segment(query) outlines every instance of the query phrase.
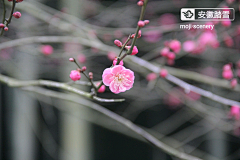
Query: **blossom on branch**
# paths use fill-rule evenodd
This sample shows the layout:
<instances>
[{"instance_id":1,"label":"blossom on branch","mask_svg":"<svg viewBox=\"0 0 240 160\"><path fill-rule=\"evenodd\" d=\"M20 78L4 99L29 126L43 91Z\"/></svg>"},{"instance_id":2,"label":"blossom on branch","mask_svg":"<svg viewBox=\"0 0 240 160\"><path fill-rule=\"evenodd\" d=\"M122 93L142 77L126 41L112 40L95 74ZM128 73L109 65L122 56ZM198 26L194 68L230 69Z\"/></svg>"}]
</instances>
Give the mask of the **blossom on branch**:
<instances>
[{"instance_id":1,"label":"blossom on branch","mask_svg":"<svg viewBox=\"0 0 240 160\"><path fill-rule=\"evenodd\" d=\"M70 78L74 81L80 80L81 76L80 72L76 70L72 70L70 74Z\"/></svg>"},{"instance_id":2,"label":"blossom on branch","mask_svg":"<svg viewBox=\"0 0 240 160\"><path fill-rule=\"evenodd\" d=\"M129 69L127 69L124 67L120 65L115 65L114 67L105 69L102 75L103 82L107 87L108 85L110 89L113 93L117 94L121 92L125 92L127 90L131 89L133 85L135 76L134 77L134 72Z\"/></svg>"}]
</instances>

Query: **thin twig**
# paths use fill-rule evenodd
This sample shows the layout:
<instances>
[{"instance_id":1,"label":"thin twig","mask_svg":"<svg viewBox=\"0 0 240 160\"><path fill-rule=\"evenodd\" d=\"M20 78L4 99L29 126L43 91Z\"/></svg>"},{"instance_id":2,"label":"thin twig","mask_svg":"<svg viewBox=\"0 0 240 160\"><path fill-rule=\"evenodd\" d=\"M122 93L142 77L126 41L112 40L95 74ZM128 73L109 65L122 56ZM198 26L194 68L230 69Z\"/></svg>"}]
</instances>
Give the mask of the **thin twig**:
<instances>
[{"instance_id":1,"label":"thin twig","mask_svg":"<svg viewBox=\"0 0 240 160\"><path fill-rule=\"evenodd\" d=\"M70 86L65 83L56 82L52 81L44 80L40 80L22 81L18 80L5 76L1 74L0 75L0 82L7 84L10 87L18 87L35 86L45 86L57 88L63 89L77 94L83 96L87 98L93 99L102 102L121 102L125 100L126 99L108 99L100 98L95 96L91 96L93 95L89 93L78 89L74 87Z\"/></svg>"},{"instance_id":2,"label":"thin twig","mask_svg":"<svg viewBox=\"0 0 240 160\"><path fill-rule=\"evenodd\" d=\"M6 15L5 17L6 12L4 0L3 1L4 12L3 10L4 14L3 15L4 18L3 23L5 23L6 28L11 22L12 16L13 18L13 13L15 8L16 0L13 0L12 3L11 11L8 19L5 19ZM0 35L0 37L3 33L4 29L2 28ZM6 20L6 24L5 22Z\"/></svg>"}]
</instances>

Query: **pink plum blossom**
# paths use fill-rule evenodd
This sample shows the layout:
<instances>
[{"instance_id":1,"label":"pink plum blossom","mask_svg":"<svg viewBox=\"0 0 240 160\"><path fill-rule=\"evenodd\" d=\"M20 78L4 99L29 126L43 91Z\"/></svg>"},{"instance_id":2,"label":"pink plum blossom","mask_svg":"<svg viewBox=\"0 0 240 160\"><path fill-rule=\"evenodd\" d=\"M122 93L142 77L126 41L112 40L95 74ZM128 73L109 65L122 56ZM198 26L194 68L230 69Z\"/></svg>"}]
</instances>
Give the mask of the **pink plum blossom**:
<instances>
[{"instance_id":1,"label":"pink plum blossom","mask_svg":"<svg viewBox=\"0 0 240 160\"><path fill-rule=\"evenodd\" d=\"M108 85L110 89L113 93L117 94L121 92L125 92L127 90L131 89L133 85L135 77L134 74L134 72L120 65L115 65L114 67L105 69L102 75L103 82L107 87Z\"/></svg>"},{"instance_id":2,"label":"pink plum blossom","mask_svg":"<svg viewBox=\"0 0 240 160\"><path fill-rule=\"evenodd\" d=\"M74 81L80 80L81 76L80 72L76 70L72 70L70 74L70 78Z\"/></svg>"}]
</instances>

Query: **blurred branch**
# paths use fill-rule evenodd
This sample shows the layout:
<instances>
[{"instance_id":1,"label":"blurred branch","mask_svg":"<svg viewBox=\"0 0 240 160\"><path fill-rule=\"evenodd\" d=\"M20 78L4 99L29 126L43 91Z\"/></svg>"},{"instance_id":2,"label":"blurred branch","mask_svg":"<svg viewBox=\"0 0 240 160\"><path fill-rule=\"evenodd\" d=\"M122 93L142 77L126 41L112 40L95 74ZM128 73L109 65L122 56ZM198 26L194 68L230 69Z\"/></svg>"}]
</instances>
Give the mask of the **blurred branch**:
<instances>
[{"instance_id":1,"label":"blurred branch","mask_svg":"<svg viewBox=\"0 0 240 160\"><path fill-rule=\"evenodd\" d=\"M166 78L169 81L179 86L184 89L188 92L192 91L201 95L205 97L215 101L223 104L233 106L231 105L236 105L240 106L240 102L239 102L222 97L215 94L209 91L204 90L200 88L187 83L177 78L170 74L168 74ZM135 56L132 56L131 59L131 61L139 65L140 66L145 68L151 71L157 73L155 74L159 74L161 67L154 65L149 62ZM214 81L211 83L215 83Z\"/></svg>"},{"instance_id":2,"label":"blurred branch","mask_svg":"<svg viewBox=\"0 0 240 160\"><path fill-rule=\"evenodd\" d=\"M37 87L24 87L23 90L34 92L42 95L51 97L65 100L73 102L85 106L103 114L104 115L114 120L128 128L137 134L141 136L149 142L158 148L171 155L177 157L181 159L192 160L200 160L200 158L195 157L179 151L174 149L163 143L146 131L132 123L132 122L109 110L96 104L83 99L78 99L73 98L69 95L63 94Z\"/></svg>"},{"instance_id":3,"label":"blurred branch","mask_svg":"<svg viewBox=\"0 0 240 160\"><path fill-rule=\"evenodd\" d=\"M1 43L0 44L0 49L24 45L34 43L61 43L66 42L79 43L83 45L92 47L96 47L104 51L111 50L109 49L117 51L120 49L97 42L93 42L87 39L81 37L63 36L36 36L34 37L30 37L13 40ZM197 82L205 83L211 85L221 87L239 92L240 92L240 86L239 84L233 89L230 84L229 81L223 79L219 79L200 74L195 72L189 71L184 70L171 67L164 67L173 75L182 78L196 81ZM155 65L140 58L135 56L129 56L125 58L126 62L132 61L133 62L139 65L146 65L145 68L149 69L157 73L160 71L160 66Z\"/></svg>"},{"instance_id":4,"label":"blurred branch","mask_svg":"<svg viewBox=\"0 0 240 160\"><path fill-rule=\"evenodd\" d=\"M57 82L45 80L39 80L23 81L14 79L0 74L0 82L7 84L10 87L18 87L35 86L44 86L58 88L66 90L77 94L85 97L88 98L96 100L100 102L121 102L125 100L126 99L106 99L94 96L91 96L93 95L89 93L78 89L74 87L68 85L64 83Z\"/></svg>"}]
</instances>

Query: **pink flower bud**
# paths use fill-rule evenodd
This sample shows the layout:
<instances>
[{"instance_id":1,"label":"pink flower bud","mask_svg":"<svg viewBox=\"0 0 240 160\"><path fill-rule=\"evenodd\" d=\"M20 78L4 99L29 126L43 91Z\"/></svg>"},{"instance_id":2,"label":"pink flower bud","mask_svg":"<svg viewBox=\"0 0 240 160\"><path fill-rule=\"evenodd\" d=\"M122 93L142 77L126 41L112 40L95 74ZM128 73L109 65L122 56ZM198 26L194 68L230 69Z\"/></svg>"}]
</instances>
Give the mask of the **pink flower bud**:
<instances>
[{"instance_id":1,"label":"pink flower bud","mask_svg":"<svg viewBox=\"0 0 240 160\"><path fill-rule=\"evenodd\" d=\"M50 45L42 45L41 48L41 52L45 55L51 55L53 52L53 47Z\"/></svg>"},{"instance_id":2,"label":"pink flower bud","mask_svg":"<svg viewBox=\"0 0 240 160\"><path fill-rule=\"evenodd\" d=\"M231 70L231 65L229 64L225 64L223 67L223 71L226 71Z\"/></svg>"},{"instance_id":3,"label":"pink flower bud","mask_svg":"<svg viewBox=\"0 0 240 160\"><path fill-rule=\"evenodd\" d=\"M138 21L138 26L140 27L144 27L145 25L144 21Z\"/></svg>"},{"instance_id":4,"label":"pink flower bud","mask_svg":"<svg viewBox=\"0 0 240 160\"><path fill-rule=\"evenodd\" d=\"M2 23L0 23L0 28L4 28L6 26Z\"/></svg>"},{"instance_id":5,"label":"pink flower bud","mask_svg":"<svg viewBox=\"0 0 240 160\"><path fill-rule=\"evenodd\" d=\"M118 40L115 40L114 43L116 46L121 47L122 47L122 42Z\"/></svg>"},{"instance_id":6,"label":"pink flower bud","mask_svg":"<svg viewBox=\"0 0 240 160\"><path fill-rule=\"evenodd\" d=\"M139 6L143 6L143 2L142 1L138 1L137 5Z\"/></svg>"},{"instance_id":7,"label":"pink flower bud","mask_svg":"<svg viewBox=\"0 0 240 160\"><path fill-rule=\"evenodd\" d=\"M77 55L79 56L77 57L79 62L81 63L85 63L86 62L86 58L84 54L79 54L81 55Z\"/></svg>"},{"instance_id":8,"label":"pink flower bud","mask_svg":"<svg viewBox=\"0 0 240 160\"><path fill-rule=\"evenodd\" d=\"M19 18L21 17L21 13L20 12L17 12L13 13L13 16L18 19Z\"/></svg>"},{"instance_id":9,"label":"pink flower bud","mask_svg":"<svg viewBox=\"0 0 240 160\"><path fill-rule=\"evenodd\" d=\"M76 60L73 58L69 58L70 63L71 62L74 62Z\"/></svg>"},{"instance_id":10,"label":"pink flower bud","mask_svg":"<svg viewBox=\"0 0 240 160\"><path fill-rule=\"evenodd\" d=\"M144 20L145 25L149 24L150 21L148 20Z\"/></svg>"},{"instance_id":11,"label":"pink flower bud","mask_svg":"<svg viewBox=\"0 0 240 160\"><path fill-rule=\"evenodd\" d=\"M164 47L160 52L161 56L166 57L167 57L168 53L170 52L168 47Z\"/></svg>"},{"instance_id":12,"label":"pink flower bud","mask_svg":"<svg viewBox=\"0 0 240 160\"><path fill-rule=\"evenodd\" d=\"M79 71L76 70L72 70L70 74L70 78L74 81L80 80L81 76Z\"/></svg>"},{"instance_id":13,"label":"pink flower bud","mask_svg":"<svg viewBox=\"0 0 240 160\"><path fill-rule=\"evenodd\" d=\"M170 51L167 55L167 58L171 60L174 60L176 58L175 53L171 52Z\"/></svg>"},{"instance_id":14,"label":"pink flower bud","mask_svg":"<svg viewBox=\"0 0 240 160\"><path fill-rule=\"evenodd\" d=\"M140 38L142 34L141 30L139 30L137 38Z\"/></svg>"},{"instance_id":15,"label":"pink flower bud","mask_svg":"<svg viewBox=\"0 0 240 160\"><path fill-rule=\"evenodd\" d=\"M91 72L89 72L89 78L92 79L93 79L93 73Z\"/></svg>"},{"instance_id":16,"label":"pink flower bud","mask_svg":"<svg viewBox=\"0 0 240 160\"><path fill-rule=\"evenodd\" d=\"M85 66L83 66L81 70L82 72L86 71L87 67Z\"/></svg>"},{"instance_id":17,"label":"pink flower bud","mask_svg":"<svg viewBox=\"0 0 240 160\"><path fill-rule=\"evenodd\" d=\"M235 77L232 81L231 79L231 87L234 88L236 87L237 83L237 79Z\"/></svg>"},{"instance_id":18,"label":"pink flower bud","mask_svg":"<svg viewBox=\"0 0 240 160\"><path fill-rule=\"evenodd\" d=\"M222 75L224 79L229 80L233 78L233 72L230 70L226 70L222 72Z\"/></svg>"},{"instance_id":19,"label":"pink flower bud","mask_svg":"<svg viewBox=\"0 0 240 160\"><path fill-rule=\"evenodd\" d=\"M169 48L175 52L175 53L179 53L181 49L181 43L177 40L173 40L169 42Z\"/></svg>"},{"instance_id":20,"label":"pink flower bud","mask_svg":"<svg viewBox=\"0 0 240 160\"><path fill-rule=\"evenodd\" d=\"M157 77L158 76L154 73L149 73L146 78L148 82L149 81L152 81L156 79Z\"/></svg>"},{"instance_id":21,"label":"pink flower bud","mask_svg":"<svg viewBox=\"0 0 240 160\"><path fill-rule=\"evenodd\" d=\"M136 46L134 46L132 51L131 55L136 55L138 52L138 50ZM132 46L126 46L125 48L129 50L131 47Z\"/></svg>"},{"instance_id":22,"label":"pink flower bud","mask_svg":"<svg viewBox=\"0 0 240 160\"><path fill-rule=\"evenodd\" d=\"M168 71L165 69L161 69L160 73L160 77L164 78L168 75Z\"/></svg>"},{"instance_id":23,"label":"pink flower bud","mask_svg":"<svg viewBox=\"0 0 240 160\"><path fill-rule=\"evenodd\" d=\"M117 61L117 59L116 57L113 61L113 65L116 65ZM121 60L118 65L119 65L123 66L124 62L123 64L123 60Z\"/></svg>"},{"instance_id":24,"label":"pink flower bud","mask_svg":"<svg viewBox=\"0 0 240 160\"><path fill-rule=\"evenodd\" d=\"M141 36L141 30L139 30L138 35L137 39L138 38L142 37ZM132 40L135 36L135 34L132 34L131 36Z\"/></svg>"},{"instance_id":25,"label":"pink flower bud","mask_svg":"<svg viewBox=\"0 0 240 160\"><path fill-rule=\"evenodd\" d=\"M4 31L8 31L8 27L4 27Z\"/></svg>"},{"instance_id":26,"label":"pink flower bud","mask_svg":"<svg viewBox=\"0 0 240 160\"><path fill-rule=\"evenodd\" d=\"M101 93L105 92L106 87L104 86L106 85L102 85L99 89L98 92ZM101 83L97 83L97 88L100 84Z\"/></svg>"}]
</instances>

